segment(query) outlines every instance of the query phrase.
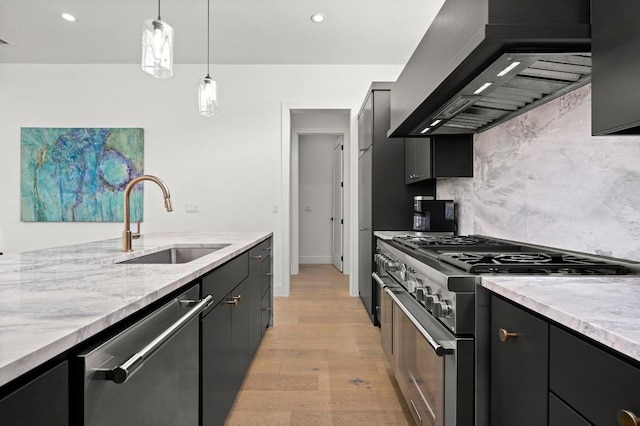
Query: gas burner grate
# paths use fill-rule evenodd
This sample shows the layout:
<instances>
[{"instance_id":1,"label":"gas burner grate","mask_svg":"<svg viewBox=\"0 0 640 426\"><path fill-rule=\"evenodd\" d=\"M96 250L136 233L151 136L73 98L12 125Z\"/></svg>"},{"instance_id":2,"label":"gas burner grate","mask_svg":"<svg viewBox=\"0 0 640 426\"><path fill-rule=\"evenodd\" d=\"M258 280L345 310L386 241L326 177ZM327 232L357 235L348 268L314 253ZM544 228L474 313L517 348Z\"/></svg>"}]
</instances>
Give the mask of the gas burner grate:
<instances>
[{"instance_id":1,"label":"gas burner grate","mask_svg":"<svg viewBox=\"0 0 640 426\"><path fill-rule=\"evenodd\" d=\"M457 236L435 235L428 235L424 236L395 236L393 240L402 245L415 249L436 249L448 248L471 247L509 247L514 245L481 237L471 236Z\"/></svg>"},{"instance_id":2,"label":"gas burner grate","mask_svg":"<svg viewBox=\"0 0 640 426\"><path fill-rule=\"evenodd\" d=\"M581 257L572 254L532 252L512 253L447 253L440 256L440 260L471 273L509 273L532 274L547 274L584 275L627 274L628 270L624 266L599 260Z\"/></svg>"}]
</instances>

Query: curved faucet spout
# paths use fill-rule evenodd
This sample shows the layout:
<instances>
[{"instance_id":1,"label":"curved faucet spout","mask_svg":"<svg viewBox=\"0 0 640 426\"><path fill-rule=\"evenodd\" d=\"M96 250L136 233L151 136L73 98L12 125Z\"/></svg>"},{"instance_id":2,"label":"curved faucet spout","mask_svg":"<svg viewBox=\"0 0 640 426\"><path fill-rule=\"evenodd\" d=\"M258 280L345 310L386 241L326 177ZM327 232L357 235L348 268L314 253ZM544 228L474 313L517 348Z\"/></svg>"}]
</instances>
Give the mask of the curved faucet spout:
<instances>
[{"instance_id":1,"label":"curved faucet spout","mask_svg":"<svg viewBox=\"0 0 640 426\"><path fill-rule=\"evenodd\" d=\"M122 237L123 243L123 251L127 252L132 250L132 240L140 237L139 221L137 232L133 233L130 229L130 194L135 185L143 181L148 180L157 184L162 190L164 198L164 204L167 212L172 212L172 207L169 189L163 181L155 176L149 175L141 175L131 180L124 189L124 229Z\"/></svg>"}]
</instances>

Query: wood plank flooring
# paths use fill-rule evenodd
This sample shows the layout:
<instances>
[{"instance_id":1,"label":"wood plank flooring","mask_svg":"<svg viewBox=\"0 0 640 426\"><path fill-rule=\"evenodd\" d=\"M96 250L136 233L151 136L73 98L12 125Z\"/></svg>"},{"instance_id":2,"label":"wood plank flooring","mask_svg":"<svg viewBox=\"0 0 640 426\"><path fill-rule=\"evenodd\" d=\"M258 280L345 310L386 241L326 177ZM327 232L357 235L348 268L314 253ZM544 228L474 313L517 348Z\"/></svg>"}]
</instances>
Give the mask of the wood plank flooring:
<instances>
[{"instance_id":1,"label":"wood plank flooring","mask_svg":"<svg viewBox=\"0 0 640 426\"><path fill-rule=\"evenodd\" d=\"M267 330L227 421L226 425L401 425L413 424L410 414L390 374L389 365L382 351L379 328L372 326L359 298L353 298L348 296L348 277L341 274L332 265L301 265L299 275L292 276L290 298L274 298L274 326Z\"/></svg>"}]
</instances>

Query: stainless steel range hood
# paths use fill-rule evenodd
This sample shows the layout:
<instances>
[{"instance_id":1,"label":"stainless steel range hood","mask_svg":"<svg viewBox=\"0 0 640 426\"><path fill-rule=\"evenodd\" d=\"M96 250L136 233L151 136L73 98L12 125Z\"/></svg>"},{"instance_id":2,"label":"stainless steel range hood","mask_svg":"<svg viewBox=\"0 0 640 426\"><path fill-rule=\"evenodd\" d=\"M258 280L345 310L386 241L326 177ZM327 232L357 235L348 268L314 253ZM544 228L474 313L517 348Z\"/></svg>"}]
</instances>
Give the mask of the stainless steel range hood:
<instances>
[{"instance_id":1,"label":"stainless steel range hood","mask_svg":"<svg viewBox=\"0 0 640 426\"><path fill-rule=\"evenodd\" d=\"M590 34L590 0L446 0L442 8L391 90L391 137L426 136L436 134L473 133L485 130L589 82L591 73Z\"/></svg>"}]
</instances>

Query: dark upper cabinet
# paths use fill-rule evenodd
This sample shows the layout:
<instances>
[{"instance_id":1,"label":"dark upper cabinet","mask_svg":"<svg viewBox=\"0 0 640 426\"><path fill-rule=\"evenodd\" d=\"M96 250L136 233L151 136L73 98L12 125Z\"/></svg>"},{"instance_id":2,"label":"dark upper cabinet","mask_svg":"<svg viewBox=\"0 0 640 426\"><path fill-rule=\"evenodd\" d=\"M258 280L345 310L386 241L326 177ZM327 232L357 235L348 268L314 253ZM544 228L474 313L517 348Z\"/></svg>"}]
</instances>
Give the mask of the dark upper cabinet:
<instances>
[{"instance_id":1,"label":"dark upper cabinet","mask_svg":"<svg viewBox=\"0 0 640 426\"><path fill-rule=\"evenodd\" d=\"M592 133L596 135L617 134L640 134L640 91L636 89L640 73L640 56L636 54L640 40L640 3L628 0L591 0L592 14Z\"/></svg>"},{"instance_id":2,"label":"dark upper cabinet","mask_svg":"<svg viewBox=\"0 0 640 426\"><path fill-rule=\"evenodd\" d=\"M413 185L406 185L404 177L404 138L391 139L386 136L390 125L390 97L391 83L374 82L367 93L358 117L359 140L358 185L359 273L359 294L371 319L374 323L375 291L371 275L372 271L372 261L375 248L372 231L381 230L411 230L413 223L413 195L435 195L435 181L426 181Z\"/></svg>"},{"instance_id":3,"label":"dark upper cabinet","mask_svg":"<svg viewBox=\"0 0 640 426\"><path fill-rule=\"evenodd\" d=\"M461 135L441 135L428 138L405 138L405 183L410 184L428 179L444 177L473 177L473 135L469 134Z\"/></svg>"}]
</instances>

